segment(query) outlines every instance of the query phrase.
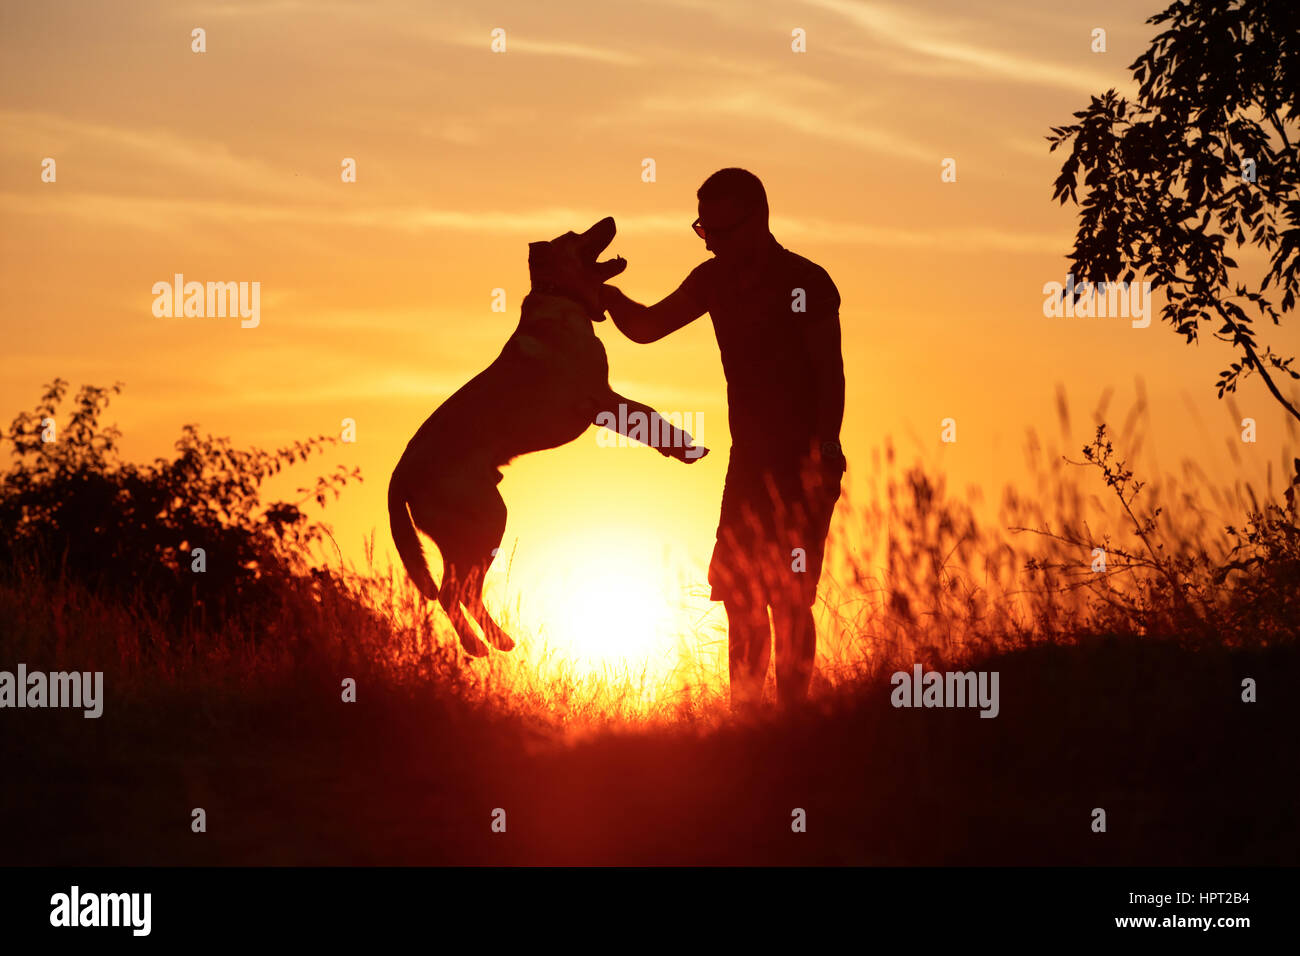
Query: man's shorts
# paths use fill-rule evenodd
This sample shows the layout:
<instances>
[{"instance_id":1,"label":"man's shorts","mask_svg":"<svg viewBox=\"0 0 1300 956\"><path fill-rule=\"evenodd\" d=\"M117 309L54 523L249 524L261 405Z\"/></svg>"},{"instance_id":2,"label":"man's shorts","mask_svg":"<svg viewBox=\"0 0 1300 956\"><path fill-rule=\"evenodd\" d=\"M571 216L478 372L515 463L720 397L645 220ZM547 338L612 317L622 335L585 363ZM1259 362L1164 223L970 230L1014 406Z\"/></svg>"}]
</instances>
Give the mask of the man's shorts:
<instances>
[{"instance_id":1,"label":"man's shorts","mask_svg":"<svg viewBox=\"0 0 1300 956\"><path fill-rule=\"evenodd\" d=\"M814 603L832 514L839 495L842 469L801 474L798 464L783 465L760 464L736 455L733 448L725 480L717 538L709 570L712 600L764 605L789 604L808 607Z\"/></svg>"}]
</instances>

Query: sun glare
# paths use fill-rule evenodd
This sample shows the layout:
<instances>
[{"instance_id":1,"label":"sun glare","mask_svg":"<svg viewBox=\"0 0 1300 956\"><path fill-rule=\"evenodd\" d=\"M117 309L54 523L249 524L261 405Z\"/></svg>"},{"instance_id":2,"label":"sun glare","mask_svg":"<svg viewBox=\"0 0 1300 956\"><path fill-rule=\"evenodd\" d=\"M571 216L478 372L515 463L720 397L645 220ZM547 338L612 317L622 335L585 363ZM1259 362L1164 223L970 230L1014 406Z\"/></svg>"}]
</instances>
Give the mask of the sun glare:
<instances>
[{"instance_id":1,"label":"sun glare","mask_svg":"<svg viewBox=\"0 0 1300 956\"><path fill-rule=\"evenodd\" d=\"M553 542L550 551L558 560L530 571L521 569L505 590L529 595L519 606L521 633L546 653L562 660L574 674L643 675L655 683L666 679L682 664L682 654L689 651L695 615L686 604L683 582L689 578L650 542L624 542L611 554L605 541L601 547L584 547L573 541Z\"/></svg>"}]
</instances>

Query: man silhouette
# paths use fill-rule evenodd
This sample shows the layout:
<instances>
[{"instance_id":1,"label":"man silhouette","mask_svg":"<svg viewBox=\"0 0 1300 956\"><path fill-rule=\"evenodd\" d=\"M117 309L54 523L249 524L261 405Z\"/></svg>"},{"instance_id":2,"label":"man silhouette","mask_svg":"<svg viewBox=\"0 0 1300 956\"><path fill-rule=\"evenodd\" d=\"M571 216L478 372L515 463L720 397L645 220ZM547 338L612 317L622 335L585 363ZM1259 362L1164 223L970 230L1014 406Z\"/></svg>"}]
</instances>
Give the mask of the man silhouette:
<instances>
[{"instance_id":1,"label":"man silhouette","mask_svg":"<svg viewBox=\"0 0 1300 956\"><path fill-rule=\"evenodd\" d=\"M812 612L827 534L846 464L838 441L844 406L844 380L840 341L838 290L824 269L780 246L769 230L767 197L760 179L746 170L727 167L708 177L697 192L699 218L691 225L714 256L697 266L671 295L651 306L639 305L613 286L603 286L601 303L622 333L638 343L651 343L710 313L726 377L731 446L716 543L709 571L713 600L723 601L727 617L732 710L751 711L761 700L775 627L777 689L783 706L805 700L812 674L817 642Z\"/></svg>"}]
</instances>

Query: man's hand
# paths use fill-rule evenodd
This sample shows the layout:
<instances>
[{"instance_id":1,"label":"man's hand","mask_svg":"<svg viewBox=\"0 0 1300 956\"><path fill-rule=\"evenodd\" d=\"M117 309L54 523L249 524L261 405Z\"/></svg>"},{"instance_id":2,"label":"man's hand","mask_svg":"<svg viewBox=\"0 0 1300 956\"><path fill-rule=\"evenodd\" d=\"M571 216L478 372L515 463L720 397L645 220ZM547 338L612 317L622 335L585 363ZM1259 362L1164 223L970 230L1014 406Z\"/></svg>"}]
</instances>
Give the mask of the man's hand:
<instances>
[{"instance_id":1,"label":"man's hand","mask_svg":"<svg viewBox=\"0 0 1300 956\"><path fill-rule=\"evenodd\" d=\"M612 304L618 297L626 298L619 288L609 284L604 284L599 287L598 294L600 307L604 313L611 313Z\"/></svg>"}]
</instances>

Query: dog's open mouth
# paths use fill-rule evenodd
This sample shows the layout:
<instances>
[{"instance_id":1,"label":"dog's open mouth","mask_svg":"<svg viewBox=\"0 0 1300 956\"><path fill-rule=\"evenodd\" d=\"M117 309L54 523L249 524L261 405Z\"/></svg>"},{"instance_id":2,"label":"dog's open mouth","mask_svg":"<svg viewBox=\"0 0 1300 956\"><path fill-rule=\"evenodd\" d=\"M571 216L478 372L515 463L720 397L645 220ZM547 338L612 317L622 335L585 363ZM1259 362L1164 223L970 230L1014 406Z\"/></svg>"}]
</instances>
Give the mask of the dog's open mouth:
<instances>
[{"instance_id":1,"label":"dog's open mouth","mask_svg":"<svg viewBox=\"0 0 1300 956\"><path fill-rule=\"evenodd\" d=\"M602 261L596 261L601 252L605 250L613 239L616 232L616 225L613 217L605 217L587 230L581 237L582 247L594 263L594 269L599 281L603 283L619 274L626 268L627 262L621 256Z\"/></svg>"}]
</instances>

